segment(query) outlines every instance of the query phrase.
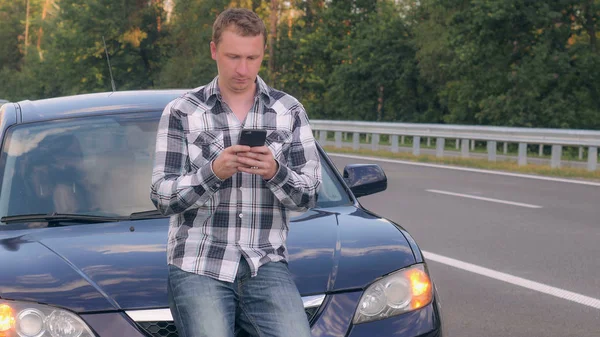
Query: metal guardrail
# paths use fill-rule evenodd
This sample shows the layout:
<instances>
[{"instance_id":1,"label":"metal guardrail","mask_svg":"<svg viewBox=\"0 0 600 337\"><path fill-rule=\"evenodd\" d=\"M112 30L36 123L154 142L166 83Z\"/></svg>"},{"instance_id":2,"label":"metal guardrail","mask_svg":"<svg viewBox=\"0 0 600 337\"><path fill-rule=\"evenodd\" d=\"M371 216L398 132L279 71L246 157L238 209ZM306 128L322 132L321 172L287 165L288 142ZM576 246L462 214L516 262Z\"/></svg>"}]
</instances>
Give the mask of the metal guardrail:
<instances>
[{"instance_id":1,"label":"metal guardrail","mask_svg":"<svg viewBox=\"0 0 600 337\"><path fill-rule=\"evenodd\" d=\"M311 120L311 128L319 134L318 138L320 143L325 144L327 132L335 132L335 146L340 148L345 144L342 140L342 134L353 134L352 145L353 149L358 149L360 134L371 135L372 150L378 150L380 135L390 135L392 152L398 152L398 137L413 136L413 154L419 155L421 138L434 138L436 145L436 157L444 157L445 139L453 139L460 140L462 157L469 157L469 143L473 149L475 140L487 142L488 161L496 161L497 142L504 142L504 153L506 153L507 143L518 143L518 165L527 165L527 144L538 144L541 156L544 145L550 145L552 149L550 166L555 169L561 166L562 146L568 146L580 147L580 157L583 149L587 148L588 156L587 169L594 172L598 166L598 147L600 147L600 131L584 130L551 129L529 128L497 127L432 124L395 123L347 121Z\"/></svg>"}]
</instances>

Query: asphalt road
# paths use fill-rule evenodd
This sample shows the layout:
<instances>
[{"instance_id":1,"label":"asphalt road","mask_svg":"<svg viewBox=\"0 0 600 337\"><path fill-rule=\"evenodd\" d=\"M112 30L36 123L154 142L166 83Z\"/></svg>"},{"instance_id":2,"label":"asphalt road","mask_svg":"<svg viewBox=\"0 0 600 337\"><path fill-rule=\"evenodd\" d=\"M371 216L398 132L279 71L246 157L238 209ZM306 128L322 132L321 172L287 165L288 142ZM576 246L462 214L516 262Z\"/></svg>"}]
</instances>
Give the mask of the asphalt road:
<instances>
[{"instance_id":1,"label":"asphalt road","mask_svg":"<svg viewBox=\"0 0 600 337\"><path fill-rule=\"evenodd\" d=\"M386 191L359 199L363 206L400 224L412 234L424 252L441 296L447 335L451 337L519 337L523 336L558 337L600 337L600 184L588 185L414 165L403 163L383 162L330 155L340 171L348 163L377 163L383 167L388 177L388 187Z\"/></svg>"}]
</instances>

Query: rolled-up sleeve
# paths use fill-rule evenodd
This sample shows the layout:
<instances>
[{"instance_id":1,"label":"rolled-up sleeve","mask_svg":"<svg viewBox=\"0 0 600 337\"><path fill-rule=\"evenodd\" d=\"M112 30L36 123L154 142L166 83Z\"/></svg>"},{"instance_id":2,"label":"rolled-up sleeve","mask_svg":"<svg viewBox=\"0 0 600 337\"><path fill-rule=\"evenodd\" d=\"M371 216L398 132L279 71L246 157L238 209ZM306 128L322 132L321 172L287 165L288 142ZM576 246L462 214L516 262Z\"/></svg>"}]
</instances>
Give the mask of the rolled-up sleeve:
<instances>
[{"instance_id":1,"label":"rolled-up sleeve","mask_svg":"<svg viewBox=\"0 0 600 337\"><path fill-rule=\"evenodd\" d=\"M320 158L306 112L300 104L294 110L294 120L292 134L292 142L286 165L279 163L279 167L276 173L271 179L267 181L267 185L281 203L290 210L299 211L303 211L315 206L317 201L317 193L322 180L321 175L321 167Z\"/></svg>"},{"instance_id":2,"label":"rolled-up sleeve","mask_svg":"<svg viewBox=\"0 0 600 337\"><path fill-rule=\"evenodd\" d=\"M175 108L177 99L167 105L162 114L157 131L155 154L150 195L152 201L158 210L164 215L181 213L195 204L204 204L220 188L221 180L213 173L211 161L204 165L196 171L190 170L186 138L183 121L186 116Z\"/></svg>"}]
</instances>

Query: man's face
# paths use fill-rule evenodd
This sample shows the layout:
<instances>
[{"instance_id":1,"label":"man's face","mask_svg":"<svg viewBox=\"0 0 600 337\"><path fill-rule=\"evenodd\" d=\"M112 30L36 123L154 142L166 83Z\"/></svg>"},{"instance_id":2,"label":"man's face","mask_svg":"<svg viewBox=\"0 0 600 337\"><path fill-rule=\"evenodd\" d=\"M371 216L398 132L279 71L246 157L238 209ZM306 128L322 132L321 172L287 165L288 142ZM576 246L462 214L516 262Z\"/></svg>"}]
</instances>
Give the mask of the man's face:
<instances>
[{"instance_id":1,"label":"man's face","mask_svg":"<svg viewBox=\"0 0 600 337\"><path fill-rule=\"evenodd\" d=\"M254 90L254 83L260 68L264 55L264 38L262 35L254 36L244 36L238 35L233 29L227 29L221 34L221 39L218 45L213 42L210 43L212 58L216 61L219 75L219 86L222 91L236 94L245 92L249 90Z\"/></svg>"}]
</instances>

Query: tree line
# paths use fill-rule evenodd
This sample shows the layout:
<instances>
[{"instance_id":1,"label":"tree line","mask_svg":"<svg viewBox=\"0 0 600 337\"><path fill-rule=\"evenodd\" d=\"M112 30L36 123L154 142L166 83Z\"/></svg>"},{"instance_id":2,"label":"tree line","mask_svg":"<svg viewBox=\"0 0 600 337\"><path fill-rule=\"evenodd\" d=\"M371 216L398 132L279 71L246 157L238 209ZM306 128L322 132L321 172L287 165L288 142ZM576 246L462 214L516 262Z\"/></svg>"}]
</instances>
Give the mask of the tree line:
<instances>
[{"instance_id":1,"label":"tree line","mask_svg":"<svg viewBox=\"0 0 600 337\"><path fill-rule=\"evenodd\" d=\"M209 51L213 20L222 10L231 6L250 7L264 19L269 33L265 60L260 74L270 85L296 96L305 106L311 118L588 129L600 129L600 63L597 26L600 13L600 0L237 0L0 0L0 98L16 101L113 90L106 57L108 53L117 90L160 88L193 88L209 82L218 72Z\"/></svg>"}]
</instances>

